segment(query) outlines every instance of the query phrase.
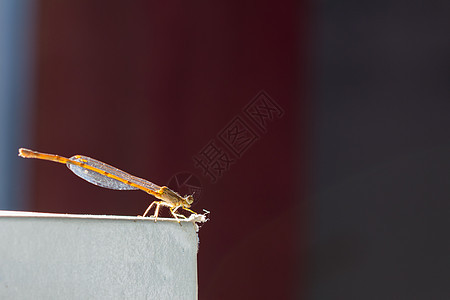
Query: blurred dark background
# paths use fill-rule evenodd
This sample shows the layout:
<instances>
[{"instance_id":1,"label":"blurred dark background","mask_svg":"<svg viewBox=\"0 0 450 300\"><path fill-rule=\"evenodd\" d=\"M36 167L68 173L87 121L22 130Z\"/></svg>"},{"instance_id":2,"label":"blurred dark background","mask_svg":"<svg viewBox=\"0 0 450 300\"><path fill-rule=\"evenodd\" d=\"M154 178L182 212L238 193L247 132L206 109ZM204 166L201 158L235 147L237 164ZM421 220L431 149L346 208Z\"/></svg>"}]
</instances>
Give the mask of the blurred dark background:
<instances>
[{"instance_id":1,"label":"blurred dark background","mask_svg":"<svg viewBox=\"0 0 450 300\"><path fill-rule=\"evenodd\" d=\"M178 0L161 3L149 1L4 1L0 7L0 209L30 210L44 212L132 215L141 214L153 199L141 191L121 192L99 188L78 178L60 164L16 158L17 148L24 147L65 156L84 154L161 185L168 185L183 193L196 193L195 211L210 210L210 221L201 227L198 266L200 299L446 299L450 297L450 264L448 234L450 223L450 87L450 2L351 1L342 4L331 1L240 2L234 1L186 3Z\"/></svg>"}]
</instances>

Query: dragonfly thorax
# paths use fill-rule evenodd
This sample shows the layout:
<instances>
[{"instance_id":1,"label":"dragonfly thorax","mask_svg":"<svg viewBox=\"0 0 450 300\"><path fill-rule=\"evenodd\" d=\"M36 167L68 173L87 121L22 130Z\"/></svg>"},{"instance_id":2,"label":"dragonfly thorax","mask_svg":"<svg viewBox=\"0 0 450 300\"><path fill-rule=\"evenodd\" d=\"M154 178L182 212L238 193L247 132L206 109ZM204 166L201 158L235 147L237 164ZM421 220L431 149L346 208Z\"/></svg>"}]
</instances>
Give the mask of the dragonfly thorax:
<instances>
[{"instance_id":1,"label":"dragonfly thorax","mask_svg":"<svg viewBox=\"0 0 450 300\"><path fill-rule=\"evenodd\" d=\"M160 191L160 199L167 203L172 205L173 206L181 206L187 208L189 208L193 202L193 196L191 195L184 197L181 196L176 192L165 186L163 186Z\"/></svg>"}]
</instances>

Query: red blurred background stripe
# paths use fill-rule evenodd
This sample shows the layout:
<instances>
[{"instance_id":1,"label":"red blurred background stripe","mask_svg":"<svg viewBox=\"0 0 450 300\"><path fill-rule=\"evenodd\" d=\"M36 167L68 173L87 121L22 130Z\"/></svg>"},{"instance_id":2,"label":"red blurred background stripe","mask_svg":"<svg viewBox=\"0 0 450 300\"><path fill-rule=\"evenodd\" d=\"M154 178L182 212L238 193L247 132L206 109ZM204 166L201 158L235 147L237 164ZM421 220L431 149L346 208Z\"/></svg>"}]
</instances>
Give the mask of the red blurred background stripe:
<instances>
[{"instance_id":1,"label":"red blurred background stripe","mask_svg":"<svg viewBox=\"0 0 450 300\"><path fill-rule=\"evenodd\" d=\"M201 197L194 210L211 210L211 221L204 225L200 232L199 273L199 299L286 299L292 297L301 283L297 267L302 258L296 252L305 237L297 230L303 221L303 212L297 209L302 201L303 183L298 166L305 152L303 119L308 106L304 97L305 31L303 20L306 6L304 2L289 1L281 4L265 1L255 3L234 1L188 3L181 1L163 2L134 1L126 4L122 1L41 1L38 21L38 88L35 130L36 150L64 155L83 154L109 163L135 175L163 184L179 171L191 172L201 179L203 189ZM56 212L135 215L141 213L152 199L140 192L121 192L105 190L83 182L62 167L42 162L33 162L35 167L33 209L39 211ZM222 131L233 118L244 115L242 110L263 89L284 111L283 115L267 124L267 133L252 127L260 137L214 184L194 164L193 157Z\"/></svg>"}]
</instances>

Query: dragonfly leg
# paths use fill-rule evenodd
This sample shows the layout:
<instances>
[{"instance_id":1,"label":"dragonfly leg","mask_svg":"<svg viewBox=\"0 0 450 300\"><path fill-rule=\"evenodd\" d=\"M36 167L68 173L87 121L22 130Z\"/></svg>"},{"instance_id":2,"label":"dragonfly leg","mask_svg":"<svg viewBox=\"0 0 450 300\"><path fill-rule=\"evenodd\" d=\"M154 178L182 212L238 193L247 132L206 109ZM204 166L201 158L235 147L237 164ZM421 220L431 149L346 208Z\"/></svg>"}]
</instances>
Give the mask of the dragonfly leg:
<instances>
[{"instance_id":1,"label":"dragonfly leg","mask_svg":"<svg viewBox=\"0 0 450 300\"><path fill-rule=\"evenodd\" d=\"M187 217L182 214L176 214L176 211L182 206L180 205L176 206L172 211L172 213L176 215L178 217L182 217L180 218L186 219Z\"/></svg>"},{"instance_id":2,"label":"dragonfly leg","mask_svg":"<svg viewBox=\"0 0 450 300\"><path fill-rule=\"evenodd\" d=\"M182 207L179 205L175 207L172 211L172 213L175 213L178 209L178 208Z\"/></svg>"},{"instance_id":3,"label":"dragonfly leg","mask_svg":"<svg viewBox=\"0 0 450 300\"><path fill-rule=\"evenodd\" d=\"M159 209L161 205L163 205L165 204L161 201L153 201L146 210L143 215L143 217L145 217L153 206L154 205L156 206L155 211L153 215L156 223L157 219L159 213Z\"/></svg>"},{"instance_id":4,"label":"dragonfly leg","mask_svg":"<svg viewBox=\"0 0 450 300\"><path fill-rule=\"evenodd\" d=\"M183 207L183 209L190 212L194 214L198 214L197 213L187 208Z\"/></svg>"},{"instance_id":5,"label":"dragonfly leg","mask_svg":"<svg viewBox=\"0 0 450 300\"><path fill-rule=\"evenodd\" d=\"M148 213L152 207L157 201L153 201L148 207L144 213L142 217L145 217Z\"/></svg>"},{"instance_id":6,"label":"dragonfly leg","mask_svg":"<svg viewBox=\"0 0 450 300\"><path fill-rule=\"evenodd\" d=\"M175 214L175 212L178 208L177 206L174 210L172 207L169 207L171 213L180 225L181 227L181 223L177 216L177 214Z\"/></svg>"},{"instance_id":7,"label":"dragonfly leg","mask_svg":"<svg viewBox=\"0 0 450 300\"><path fill-rule=\"evenodd\" d=\"M154 215L155 219L155 223L157 220L157 218L159 213L159 209L162 202L160 201L154 201L157 203L156 206Z\"/></svg>"},{"instance_id":8,"label":"dragonfly leg","mask_svg":"<svg viewBox=\"0 0 450 300\"><path fill-rule=\"evenodd\" d=\"M173 208L173 207L162 201L153 201L146 210L143 215L144 218L149 212L151 208L155 205L155 211L153 215L155 219L155 223L156 222L159 214L159 210L161 206L167 206L169 209L172 215L181 226L181 223L179 219L180 218L186 218L185 216L181 214L177 214L176 211L182 206L180 205Z\"/></svg>"}]
</instances>

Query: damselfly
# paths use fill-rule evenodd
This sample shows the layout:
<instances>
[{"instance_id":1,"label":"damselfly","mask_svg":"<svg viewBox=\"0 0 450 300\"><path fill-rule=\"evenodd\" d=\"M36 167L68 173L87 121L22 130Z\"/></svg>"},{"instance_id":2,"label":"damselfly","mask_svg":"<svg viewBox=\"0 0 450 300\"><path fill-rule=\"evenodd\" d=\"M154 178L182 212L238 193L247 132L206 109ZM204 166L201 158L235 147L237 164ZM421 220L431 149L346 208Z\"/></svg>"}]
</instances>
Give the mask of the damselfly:
<instances>
[{"instance_id":1,"label":"damselfly","mask_svg":"<svg viewBox=\"0 0 450 300\"><path fill-rule=\"evenodd\" d=\"M142 190L162 201L153 201L146 210L142 216L145 217L153 206L155 206L154 218L156 222L159 212L160 206L168 207L174 218L180 223L179 217L186 217L175 212L180 208L192 213L197 214L189 208L194 200L192 195L182 197L176 192L165 186L159 186L147 180L134 176L107 164L85 156L77 155L67 158L57 155L42 153L27 149L19 148L19 156L26 158L34 158L66 164L68 168L78 176L95 185L116 190Z\"/></svg>"}]
</instances>

